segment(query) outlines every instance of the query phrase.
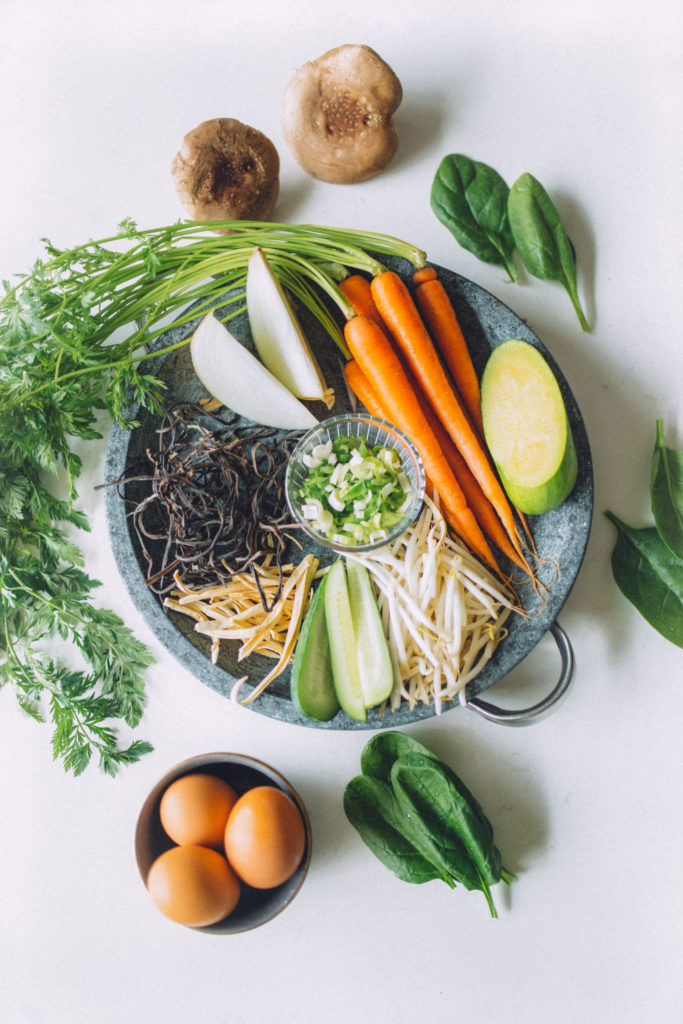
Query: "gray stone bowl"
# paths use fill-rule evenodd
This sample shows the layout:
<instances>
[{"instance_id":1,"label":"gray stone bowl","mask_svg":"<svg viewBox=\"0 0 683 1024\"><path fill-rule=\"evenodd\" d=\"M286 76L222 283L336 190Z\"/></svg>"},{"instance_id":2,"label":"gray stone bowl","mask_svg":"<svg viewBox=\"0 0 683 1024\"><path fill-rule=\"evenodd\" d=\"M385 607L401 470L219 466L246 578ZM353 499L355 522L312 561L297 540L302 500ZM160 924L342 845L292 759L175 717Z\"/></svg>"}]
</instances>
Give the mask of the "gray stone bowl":
<instances>
[{"instance_id":1,"label":"gray stone bowl","mask_svg":"<svg viewBox=\"0 0 683 1024\"><path fill-rule=\"evenodd\" d=\"M556 621L579 572L587 546L592 520L594 491L592 458L584 421L569 384L556 361L534 332L505 304L478 285L444 268L437 267L438 275L446 287L471 350L479 377L493 348L507 339L517 338L532 344L542 353L555 374L565 402L578 456L578 479L573 491L563 504L544 515L527 517L541 562L540 582L548 585L547 600L541 605L531 584L522 582L517 589L529 617L512 616L508 634L487 664L467 687L466 696L472 708L478 697L518 666L548 632L557 630ZM192 630L192 621L167 610L147 586L139 546L127 514L132 504L146 493L133 483L126 486L122 498L115 486L106 487L106 512L113 551L123 579L140 613L170 653L207 686L228 697L236 679L249 674L240 696L244 698L273 664L255 655L238 665L235 650L223 643L218 664L211 664L207 642ZM258 713L288 723L324 729L362 729L401 728L434 715L434 708L424 705L411 709L406 704L394 712L370 711L366 722L356 722L340 711L330 722L313 722L298 713L289 696L289 671L285 671L249 707ZM133 408L141 426L129 432L115 425L108 444L105 472L108 484L123 477L128 466L144 456L145 449L154 443L159 417ZM300 320L313 344L329 385L335 388L336 402L332 409L311 407L320 419L350 411L339 354L318 323L303 310ZM195 402L206 395L192 369L188 346L181 347L150 368L165 382L168 407L180 401ZM155 344L161 349L189 337L197 321L169 329ZM230 322L230 331L253 351L246 313ZM403 260L385 258L383 262L410 280L411 265ZM303 545L323 561L332 556L312 543ZM454 701L449 710L462 705Z\"/></svg>"}]
</instances>

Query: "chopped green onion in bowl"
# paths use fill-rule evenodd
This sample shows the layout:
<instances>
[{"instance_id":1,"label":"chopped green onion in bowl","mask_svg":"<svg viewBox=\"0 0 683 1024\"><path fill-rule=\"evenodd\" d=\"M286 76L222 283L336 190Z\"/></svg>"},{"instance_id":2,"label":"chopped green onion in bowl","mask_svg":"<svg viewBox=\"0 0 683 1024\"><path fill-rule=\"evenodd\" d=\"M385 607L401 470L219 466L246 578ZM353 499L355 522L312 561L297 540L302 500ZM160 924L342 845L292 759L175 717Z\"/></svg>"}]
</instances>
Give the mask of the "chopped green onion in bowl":
<instances>
[{"instance_id":1,"label":"chopped green onion in bowl","mask_svg":"<svg viewBox=\"0 0 683 1024\"><path fill-rule=\"evenodd\" d=\"M365 551L389 543L403 532L418 515L424 498L425 479L420 457L411 442L391 424L371 415L336 416L324 421L305 435L293 453L287 469L286 490L289 507L308 535L321 544L340 551L351 548Z\"/></svg>"}]
</instances>

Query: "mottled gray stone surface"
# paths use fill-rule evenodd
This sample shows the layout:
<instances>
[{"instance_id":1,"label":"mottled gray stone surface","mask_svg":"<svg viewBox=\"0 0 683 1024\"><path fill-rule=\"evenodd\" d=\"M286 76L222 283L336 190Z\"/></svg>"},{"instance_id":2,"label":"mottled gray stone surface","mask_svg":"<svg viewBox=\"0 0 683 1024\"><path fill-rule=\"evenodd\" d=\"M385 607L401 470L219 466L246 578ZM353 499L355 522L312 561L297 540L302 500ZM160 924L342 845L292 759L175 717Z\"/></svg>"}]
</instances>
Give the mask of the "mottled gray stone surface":
<instances>
[{"instance_id":1,"label":"mottled gray stone surface","mask_svg":"<svg viewBox=\"0 0 683 1024\"><path fill-rule=\"evenodd\" d=\"M477 370L481 373L492 348L509 338L519 338L538 347L555 373L566 404L578 456L579 468L577 484L569 498L555 510L538 517L529 517L538 553L547 563L541 572L541 580L550 583L559 567L559 577L549 589L547 604L535 614L536 598L528 586L519 589L531 614L528 621L513 615L508 635L491 660L467 690L468 697L478 696L515 668L537 644L560 613L580 569L588 541L593 511L593 472L590 448L583 418L564 375L550 353L527 325L501 301L474 283L443 268L438 268L470 345ZM254 656L238 667L235 652L224 648L218 666L211 665L204 641L192 631L190 620L167 614L159 601L146 587L135 540L130 531L125 505L113 487L106 488L107 516L112 546L121 575L137 608L168 651L203 683L227 696L235 679L247 670L255 683L273 663ZM330 723L313 723L298 715L289 698L289 672L283 674L251 707L254 711L285 722L331 729L398 728L434 714L432 708L422 707L411 712L407 707L380 719L376 711L369 714L367 723L356 723L340 712ZM129 433L114 426L109 442L106 463L106 481L120 478L129 463L154 442L155 419L142 412L140 427ZM195 400L204 394L192 371L187 346L165 359L158 371L168 386L168 405L177 399ZM316 323L302 313L302 321L316 341L316 348L329 382L335 386L337 402L330 414L321 406L313 410L320 417L345 411L346 393L337 352ZM191 325L172 329L156 344L161 347L190 335ZM231 323L233 333L251 347L246 315ZM405 262L384 260L394 268L407 274L411 267Z\"/></svg>"}]
</instances>

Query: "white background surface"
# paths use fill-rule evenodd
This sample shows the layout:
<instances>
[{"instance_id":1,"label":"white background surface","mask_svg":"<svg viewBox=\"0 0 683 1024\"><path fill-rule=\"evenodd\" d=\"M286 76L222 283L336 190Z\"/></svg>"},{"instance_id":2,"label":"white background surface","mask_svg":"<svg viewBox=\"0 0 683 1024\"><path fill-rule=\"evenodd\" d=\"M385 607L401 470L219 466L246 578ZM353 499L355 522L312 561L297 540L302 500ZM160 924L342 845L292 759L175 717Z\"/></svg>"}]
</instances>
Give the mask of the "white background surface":
<instances>
[{"instance_id":1,"label":"white background surface","mask_svg":"<svg viewBox=\"0 0 683 1024\"><path fill-rule=\"evenodd\" d=\"M8 1024L216 1021L225 1024L457 1021L462 1024L676 1024L682 1020L682 653L654 632L616 590L608 564L615 533L602 514L607 507L635 526L650 522L647 488L656 417L664 418L670 445L681 445L682 92L680 12L676 0L537 2L394 0L394 4L251 2L44 3L4 0L0 38L0 278L30 269L44 235L61 247L111 234L125 215L150 228L183 217L168 170L185 131L211 116L233 116L264 131L279 149L282 167L277 219L347 225L395 234L426 248L429 258L474 279L526 318L556 357L581 404L596 466L595 518L585 563L560 619L574 645L578 668L570 694L550 718L524 729L505 729L458 709L411 730L463 774L492 819L505 863L520 876L508 892L495 891L501 919L491 921L481 895L399 882L370 855L344 817L340 798L369 734L319 731L280 724L232 705L184 672L138 620L109 551L101 494L104 442L88 447L80 501L94 528L83 540L89 571L105 583L98 597L133 626L159 659L147 675L148 709L137 735L154 743L155 752L111 781L94 768L76 780L51 761L50 730L23 717L10 691L0 693L0 1018ZM314 852L306 885L290 908L261 930L217 939L166 922L146 896L132 856L135 821L146 792L167 769L187 756L214 750L247 752L274 765L300 790L313 822ZM297 66L344 42L367 42L393 66L404 87L398 156L382 175L360 186L331 186L309 179L288 154L279 124L282 91ZM456 150L489 162L510 182L528 169L554 196L578 250L581 292L594 329L584 335L560 286L529 279L517 286L461 249L429 211L429 186L441 156ZM545 641L514 676L486 696L513 707L534 701L557 671L557 655Z\"/></svg>"}]
</instances>

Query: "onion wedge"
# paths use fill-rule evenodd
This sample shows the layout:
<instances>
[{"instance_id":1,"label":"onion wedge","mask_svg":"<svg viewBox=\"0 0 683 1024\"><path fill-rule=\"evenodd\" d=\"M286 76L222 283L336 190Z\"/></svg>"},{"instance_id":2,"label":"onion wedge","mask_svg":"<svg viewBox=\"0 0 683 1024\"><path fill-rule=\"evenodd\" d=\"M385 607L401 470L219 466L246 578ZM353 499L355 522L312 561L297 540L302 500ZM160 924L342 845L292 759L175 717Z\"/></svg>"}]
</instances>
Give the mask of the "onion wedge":
<instances>
[{"instance_id":1,"label":"onion wedge","mask_svg":"<svg viewBox=\"0 0 683 1024\"><path fill-rule=\"evenodd\" d=\"M246 347L239 342L212 312L202 319L191 338L190 351L195 373L212 396L234 412L257 423L287 430L307 429L317 424L316 418Z\"/></svg>"},{"instance_id":2,"label":"onion wedge","mask_svg":"<svg viewBox=\"0 0 683 1024\"><path fill-rule=\"evenodd\" d=\"M253 340L259 357L272 374L295 396L302 399L323 401L330 409L334 403L334 391L327 387L322 373L299 322L279 281L273 272L262 249L257 247L250 256L247 269L246 292L247 311Z\"/></svg>"}]
</instances>

